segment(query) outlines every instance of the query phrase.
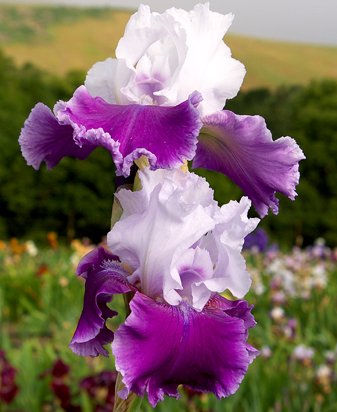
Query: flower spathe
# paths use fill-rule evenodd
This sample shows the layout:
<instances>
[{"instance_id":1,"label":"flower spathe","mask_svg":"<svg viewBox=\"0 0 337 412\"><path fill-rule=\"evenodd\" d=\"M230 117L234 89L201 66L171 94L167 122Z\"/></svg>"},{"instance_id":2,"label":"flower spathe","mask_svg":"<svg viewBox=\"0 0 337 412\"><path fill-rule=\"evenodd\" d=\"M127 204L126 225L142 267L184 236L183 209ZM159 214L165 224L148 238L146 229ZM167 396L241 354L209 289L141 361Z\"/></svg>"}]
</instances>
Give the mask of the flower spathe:
<instances>
[{"instance_id":1,"label":"flower spathe","mask_svg":"<svg viewBox=\"0 0 337 412\"><path fill-rule=\"evenodd\" d=\"M125 389L121 396L126 396L131 391L139 395L147 394L153 407L165 395L178 396L177 387L183 383L196 390L213 392L219 397L227 396L235 392L244 376L250 363L258 352L247 343L247 332L255 323L250 312L251 308L245 301L229 301L218 294L227 289L241 297L249 289L250 281L241 252L244 236L255 228L259 219L248 219L247 214L250 203L245 197L240 203L232 202L220 208L213 198L213 192L204 179L192 173L186 173L180 170L145 170L138 172L143 189L133 192L122 188L116 195L125 213L108 234L108 245L114 256L100 248L90 253L80 264L78 274L87 279L83 311L70 347L77 353L94 356L107 353L103 345L114 340L113 349L116 367L122 374ZM115 293L134 293L130 306L131 313L114 334L106 328L106 319L116 314L105 305Z\"/></svg>"}]
</instances>

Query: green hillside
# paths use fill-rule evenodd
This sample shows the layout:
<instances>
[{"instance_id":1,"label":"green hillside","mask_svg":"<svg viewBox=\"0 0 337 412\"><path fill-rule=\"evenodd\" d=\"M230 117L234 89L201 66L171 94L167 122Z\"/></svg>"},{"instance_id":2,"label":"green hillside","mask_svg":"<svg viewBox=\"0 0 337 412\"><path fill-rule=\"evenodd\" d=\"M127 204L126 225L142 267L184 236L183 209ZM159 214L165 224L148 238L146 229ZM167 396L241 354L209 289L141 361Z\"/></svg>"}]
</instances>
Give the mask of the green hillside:
<instances>
[{"instance_id":1,"label":"green hillside","mask_svg":"<svg viewBox=\"0 0 337 412\"><path fill-rule=\"evenodd\" d=\"M92 64L109 56L113 56L116 45L123 32L126 23L130 15L128 11L105 9L85 9L57 7L11 6L1 5L0 10L0 47L19 64L31 62L53 73L62 74L73 69L88 70ZM337 78L337 47L325 47L260 40L231 35L226 37L226 42L231 48L234 56L245 64L247 70L247 74L244 85L245 89L264 86L273 88L285 84L304 84L313 79L326 78Z\"/></svg>"}]
</instances>

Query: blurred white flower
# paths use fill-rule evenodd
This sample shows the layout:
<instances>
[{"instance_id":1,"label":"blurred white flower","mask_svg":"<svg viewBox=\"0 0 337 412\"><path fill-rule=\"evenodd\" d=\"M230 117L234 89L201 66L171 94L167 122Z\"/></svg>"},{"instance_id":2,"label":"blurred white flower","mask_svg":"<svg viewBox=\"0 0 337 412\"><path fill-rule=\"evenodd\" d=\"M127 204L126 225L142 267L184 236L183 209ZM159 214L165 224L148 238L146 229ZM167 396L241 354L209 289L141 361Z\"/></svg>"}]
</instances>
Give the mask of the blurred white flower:
<instances>
[{"instance_id":1,"label":"blurred white flower","mask_svg":"<svg viewBox=\"0 0 337 412\"><path fill-rule=\"evenodd\" d=\"M284 309L280 307L275 307L271 310L270 315L271 317L274 321L278 322L284 318L285 314Z\"/></svg>"},{"instance_id":2,"label":"blurred white flower","mask_svg":"<svg viewBox=\"0 0 337 412\"><path fill-rule=\"evenodd\" d=\"M25 242L25 244L26 250L29 255L34 257L37 256L38 252L38 250L34 242L35 241L29 240Z\"/></svg>"},{"instance_id":3,"label":"blurred white flower","mask_svg":"<svg viewBox=\"0 0 337 412\"><path fill-rule=\"evenodd\" d=\"M292 355L294 359L301 361L310 360L313 358L315 352L313 348L311 347L305 346L304 344L300 344L294 348Z\"/></svg>"}]
</instances>

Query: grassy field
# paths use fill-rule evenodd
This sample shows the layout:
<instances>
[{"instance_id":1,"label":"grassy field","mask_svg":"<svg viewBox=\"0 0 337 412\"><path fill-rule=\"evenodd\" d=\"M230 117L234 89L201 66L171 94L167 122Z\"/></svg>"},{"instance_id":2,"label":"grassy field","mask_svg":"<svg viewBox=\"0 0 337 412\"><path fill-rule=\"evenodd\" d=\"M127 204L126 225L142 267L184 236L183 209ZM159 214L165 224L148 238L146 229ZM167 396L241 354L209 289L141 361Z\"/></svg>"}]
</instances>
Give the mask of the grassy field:
<instances>
[{"instance_id":1,"label":"grassy field","mask_svg":"<svg viewBox=\"0 0 337 412\"><path fill-rule=\"evenodd\" d=\"M250 368L237 394L220 401L211 396L182 391L182 398L178 401L168 398L155 409L162 412L234 412L332 412L337 410L337 391L336 370L337 362L335 300L337 292L336 252L317 246L309 250L295 249L287 254L271 251L265 254L250 252L246 256L254 284L246 300L255 305L254 314L258 325L250 331L249 342L262 351ZM113 361L112 357L87 359L76 356L67 348L82 308L83 282L74 275L75 267L81 255L89 250L87 246L77 241L70 247L58 247L56 237L49 237L50 247L37 250L31 242L24 244L14 240L0 245L0 374L1 370L1 354L3 350L8 363L17 370L15 381L19 391L8 405L0 403L1 412L74 411L78 412L105 411L111 409L94 409L99 405L106 403L107 386L106 382L97 392L86 392L82 381L87 377L96 377L103 372L113 371ZM67 385L73 409L61 407L58 386ZM122 313L109 326L114 330L123 317L122 302L117 295L110 306ZM69 371L63 375L55 373L55 362L62 361L69 367ZM141 411L146 412L152 410L144 400Z\"/></svg>"},{"instance_id":2,"label":"grassy field","mask_svg":"<svg viewBox=\"0 0 337 412\"><path fill-rule=\"evenodd\" d=\"M131 12L108 9L81 9L50 7L8 6L0 5L0 47L19 64L31 62L53 73L62 74L72 69L87 70L97 61L113 56L116 45L124 30L125 25L129 18ZM313 79L322 78L337 78L337 48L294 44L261 40L230 35L226 37L226 41L231 48L234 56L245 64L247 71L244 88L269 87L273 88L285 84L304 84Z\"/></svg>"}]
</instances>

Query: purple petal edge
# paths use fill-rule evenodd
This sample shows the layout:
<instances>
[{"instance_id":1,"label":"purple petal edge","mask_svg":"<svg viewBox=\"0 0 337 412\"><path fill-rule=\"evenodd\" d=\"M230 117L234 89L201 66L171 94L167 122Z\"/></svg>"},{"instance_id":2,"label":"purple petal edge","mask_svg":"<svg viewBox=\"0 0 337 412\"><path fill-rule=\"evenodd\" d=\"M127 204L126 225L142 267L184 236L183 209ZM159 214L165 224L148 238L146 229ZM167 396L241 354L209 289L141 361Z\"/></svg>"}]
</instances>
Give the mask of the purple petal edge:
<instances>
[{"instance_id":1,"label":"purple petal edge","mask_svg":"<svg viewBox=\"0 0 337 412\"><path fill-rule=\"evenodd\" d=\"M197 136L201 127L201 122L199 113L196 107L202 99L198 92L194 92L187 101L173 107L140 105L136 104L124 105L109 104L100 97L92 97L84 86L80 86L75 92L71 100L67 102L59 102L55 107L55 112L60 123L73 126L76 141L80 146L90 144L103 147L111 153L118 175L128 176L133 161L143 155L148 156L151 168L176 168L186 160L191 160L195 154L197 142Z\"/></svg>"},{"instance_id":2,"label":"purple petal edge","mask_svg":"<svg viewBox=\"0 0 337 412\"><path fill-rule=\"evenodd\" d=\"M108 356L108 352L103 346L113 341L114 336L113 332L106 327L106 320L117 315L117 312L111 310L106 304L111 301L113 294L121 294L129 292L133 289L129 284L126 279L128 275L116 260L111 260L114 256L103 248L97 248L84 257L80 263L77 272L81 276L86 279L85 288L84 300L82 313L73 337L69 346L74 353L83 356L96 356L100 355Z\"/></svg>"},{"instance_id":3,"label":"purple petal edge","mask_svg":"<svg viewBox=\"0 0 337 412\"><path fill-rule=\"evenodd\" d=\"M251 308L245 301L228 301L220 296L210 300L201 313L185 303L179 306L172 306L163 303L159 303L140 293L136 293L130 304L131 313L124 323L117 329L112 347L116 368L122 374L125 387L122 397L131 391L140 396L147 394L150 404L154 407L165 395L180 397L177 389L180 384L185 385L194 390L204 392L212 392L219 398L229 396L237 390L246 372L249 365L258 354L257 350L247 343L248 329L256 324L250 312Z\"/></svg>"},{"instance_id":4,"label":"purple petal edge","mask_svg":"<svg viewBox=\"0 0 337 412\"><path fill-rule=\"evenodd\" d=\"M73 136L73 127L66 125L60 125L50 109L45 105L41 103L37 103L26 120L21 132L19 139L22 154L28 164L37 170L43 161L46 163L48 169L55 167L63 157L68 156L78 158L82 160L89 156L94 148L91 144L81 149L74 141Z\"/></svg>"},{"instance_id":5,"label":"purple petal edge","mask_svg":"<svg viewBox=\"0 0 337 412\"><path fill-rule=\"evenodd\" d=\"M295 188L299 181L299 161L306 158L295 141L289 137L282 137L273 141L264 119L259 116L244 116L238 115L226 110L213 114L203 119L204 126L200 133L196 156L193 162L193 167L210 169L224 174L234 181L252 201L255 208L261 217L265 216L270 208L274 214L278 213L279 200L274 196L277 191L294 200L296 193Z\"/></svg>"}]
</instances>

